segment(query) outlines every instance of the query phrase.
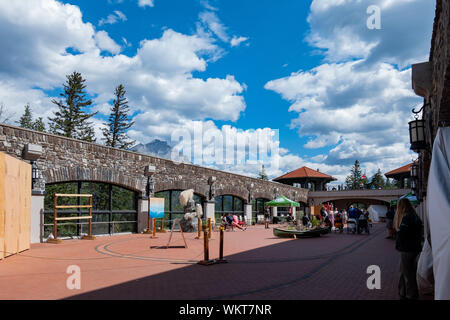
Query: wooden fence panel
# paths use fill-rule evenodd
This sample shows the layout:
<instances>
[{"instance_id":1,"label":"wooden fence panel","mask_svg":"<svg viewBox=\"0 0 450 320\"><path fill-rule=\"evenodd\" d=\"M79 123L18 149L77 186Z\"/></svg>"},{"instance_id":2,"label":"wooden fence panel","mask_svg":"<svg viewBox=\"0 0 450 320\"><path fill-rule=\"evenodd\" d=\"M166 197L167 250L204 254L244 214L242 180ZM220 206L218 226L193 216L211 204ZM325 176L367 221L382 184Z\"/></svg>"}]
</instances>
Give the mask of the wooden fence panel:
<instances>
[{"instance_id":1,"label":"wooden fence panel","mask_svg":"<svg viewBox=\"0 0 450 320\"><path fill-rule=\"evenodd\" d=\"M0 245L4 253L3 258L30 248L30 221L31 199L31 167L29 164L5 154L1 154L0 161L0 237Z\"/></svg>"},{"instance_id":2,"label":"wooden fence panel","mask_svg":"<svg viewBox=\"0 0 450 320\"><path fill-rule=\"evenodd\" d=\"M4 208L5 199L5 155L4 153L0 153L0 259L3 259L5 255L4 254L4 239L5 223L4 218L5 220L5 206Z\"/></svg>"}]
</instances>

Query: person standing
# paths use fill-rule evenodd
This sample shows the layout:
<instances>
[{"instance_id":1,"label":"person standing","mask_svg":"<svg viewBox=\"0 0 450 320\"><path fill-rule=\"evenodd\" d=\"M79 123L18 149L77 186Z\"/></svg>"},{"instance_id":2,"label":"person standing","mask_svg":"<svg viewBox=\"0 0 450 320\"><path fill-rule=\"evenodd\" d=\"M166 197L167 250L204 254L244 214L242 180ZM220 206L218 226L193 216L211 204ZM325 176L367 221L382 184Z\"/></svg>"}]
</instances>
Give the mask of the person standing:
<instances>
[{"instance_id":1,"label":"person standing","mask_svg":"<svg viewBox=\"0 0 450 320\"><path fill-rule=\"evenodd\" d=\"M265 224L265 229L269 229L270 217L270 208L268 207L266 207L264 218Z\"/></svg>"},{"instance_id":2,"label":"person standing","mask_svg":"<svg viewBox=\"0 0 450 320\"><path fill-rule=\"evenodd\" d=\"M413 300L419 298L417 280L416 280L418 257L422 249L422 245L423 225L421 220L416 213L409 200L404 198L399 200L396 213L396 218L394 221L394 227L397 231L396 248L400 253L400 273L398 289L400 299L405 300Z\"/></svg>"},{"instance_id":3,"label":"person standing","mask_svg":"<svg viewBox=\"0 0 450 320\"><path fill-rule=\"evenodd\" d=\"M395 214L393 208L391 207L390 206L386 214L386 230L387 234L386 239L392 239L393 237L393 222Z\"/></svg>"}]
</instances>

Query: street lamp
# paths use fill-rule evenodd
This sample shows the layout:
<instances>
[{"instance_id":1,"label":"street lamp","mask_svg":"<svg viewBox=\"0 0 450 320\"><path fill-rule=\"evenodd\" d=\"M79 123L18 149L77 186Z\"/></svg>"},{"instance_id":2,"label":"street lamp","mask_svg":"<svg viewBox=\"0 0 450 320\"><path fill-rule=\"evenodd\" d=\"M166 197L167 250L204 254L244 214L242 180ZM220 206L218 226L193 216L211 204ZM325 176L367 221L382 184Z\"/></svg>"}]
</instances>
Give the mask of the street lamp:
<instances>
[{"instance_id":1,"label":"street lamp","mask_svg":"<svg viewBox=\"0 0 450 320\"><path fill-rule=\"evenodd\" d=\"M418 178L419 176L418 172L419 168L419 166L417 164L413 164L410 169L410 174L411 178Z\"/></svg>"},{"instance_id":2,"label":"street lamp","mask_svg":"<svg viewBox=\"0 0 450 320\"><path fill-rule=\"evenodd\" d=\"M212 176L208 178L209 192L209 199L210 201L214 200L215 196L215 191L214 186L213 186L216 181L216 177L214 176Z\"/></svg>"},{"instance_id":3,"label":"street lamp","mask_svg":"<svg viewBox=\"0 0 450 320\"><path fill-rule=\"evenodd\" d=\"M252 192L253 187L254 189L254 185L253 183L249 183L247 186L247 190L249 191L248 202L250 204L251 204L253 199Z\"/></svg>"},{"instance_id":4,"label":"street lamp","mask_svg":"<svg viewBox=\"0 0 450 320\"><path fill-rule=\"evenodd\" d=\"M279 188L277 187L274 188L274 192L275 200L278 196Z\"/></svg>"},{"instance_id":5,"label":"street lamp","mask_svg":"<svg viewBox=\"0 0 450 320\"><path fill-rule=\"evenodd\" d=\"M415 115L415 120L409 122L409 127L410 141L411 147L409 148L415 152L426 149L427 146L425 136L425 120L419 120L418 118L418 114L424 109L425 105L418 111L414 111L416 110L414 108L412 111Z\"/></svg>"},{"instance_id":6,"label":"street lamp","mask_svg":"<svg viewBox=\"0 0 450 320\"><path fill-rule=\"evenodd\" d=\"M144 174L147 178L146 194L148 198L148 221L147 232L145 233L151 233L151 228L150 207L150 201L154 191L154 185L153 176L156 170L155 166L149 165L145 167L145 171Z\"/></svg>"}]
</instances>

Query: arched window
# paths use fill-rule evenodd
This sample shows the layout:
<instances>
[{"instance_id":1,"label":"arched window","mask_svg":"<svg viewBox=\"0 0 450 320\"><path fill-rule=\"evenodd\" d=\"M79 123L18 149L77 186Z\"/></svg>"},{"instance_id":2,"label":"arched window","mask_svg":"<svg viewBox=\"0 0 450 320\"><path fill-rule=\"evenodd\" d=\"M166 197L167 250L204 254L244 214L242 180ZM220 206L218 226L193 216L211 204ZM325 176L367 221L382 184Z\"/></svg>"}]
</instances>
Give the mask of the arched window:
<instances>
[{"instance_id":1,"label":"arched window","mask_svg":"<svg viewBox=\"0 0 450 320\"><path fill-rule=\"evenodd\" d=\"M184 207L180 204L179 199L180 193L184 190L166 190L168 191L163 191L155 193L155 197L160 198L165 198L165 210L164 208L165 214L165 226L170 228L172 226L171 221L177 218L181 220L184 215ZM194 200L196 204L201 204L203 207L203 197L194 193Z\"/></svg>"},{"instance_id":2,"label":"arched window","mask_svg":"<svg viewBox=\"0 0 450 320\"><path fill-rule=\"evenodd\" d=\"M225 213L231 213L231 214L243 217L244 215L244 204L242 199L238 197L230 195L219 196L215 197L215 215L216 219L220 219Z\"/></svg>"},{"instance_id":3,"label":"arched window","mask_svg":"<svg viewBox=\"0 0 450 320\"><path fill-rule=\"evenodd\" d=\"M262 198L256 198L258 199L253 199L252 204L252 223L257 223L260 221L264 222L264 215L265 211L266 203L270 201L270 200Z\"/></svg>"},{"instance_id":4,"label":"arched window","mask_svg":"<svg viewBox=\"0 0 450 320\"><path fill-rule=\"evenodd\" d=\"M104 234L112 234L133 232L137 232L137 193L133 191L117 186L110 184L78 181L65 183L49 184L46 185L46 194L44 202L44 238L53 232L53 196L55 193L70 194L93 194L93 206L92 233L97 235ZM80 236L88 233L88 223L85 219L58 223L58 233L61 237ZM73 217L88 214L88 209L84 208L78 209L58 209L58 216L63 217ZM59 205L84 205L88 204L88 198L61 198L57 200Z\"/></svg>"}]
</instances>

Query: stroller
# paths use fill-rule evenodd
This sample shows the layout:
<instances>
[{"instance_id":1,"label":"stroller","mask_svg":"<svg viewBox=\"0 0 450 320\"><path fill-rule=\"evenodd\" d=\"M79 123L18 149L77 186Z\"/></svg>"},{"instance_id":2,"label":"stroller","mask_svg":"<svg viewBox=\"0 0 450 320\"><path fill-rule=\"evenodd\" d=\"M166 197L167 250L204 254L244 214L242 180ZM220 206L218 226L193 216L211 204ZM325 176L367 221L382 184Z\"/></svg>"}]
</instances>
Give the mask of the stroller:
<instances>
[{"instance_id":1,"label":"stroller","mask_svg":"<svg viewBox=\"0 0 450 320\"><path fill-rule=\"evenodd\" d=\"M361 214L358 220L358 224L357 229L358 234L361 234L364 229L366 233L367 231L367 234L370 234L370 228L368 218L365 214Z\"/></svg>"},{"instance_id":2,"label":"stroller","mask_svg":"<svg viewBox=\"0 0 450 320\"><path fill-rule=\"evenodd\" d=\"M340 214L337 214L334 221L334 228L335 232L338 232L338 230L341 234L343 231L343 223L342 218Z\"/></svg>"},{"instance_id":3,"label":"stroller","mask_svg":"<svg viewBox=\"0 0 450 320\"><path fill-rule=\"evenodd\" d=\"M355 234L357 230L357 223L356 219L352 218L349 218L347 222L347 233L353 232L351 233Z\"/></svg>"}]
</instances>

